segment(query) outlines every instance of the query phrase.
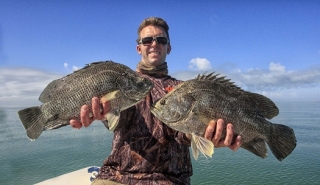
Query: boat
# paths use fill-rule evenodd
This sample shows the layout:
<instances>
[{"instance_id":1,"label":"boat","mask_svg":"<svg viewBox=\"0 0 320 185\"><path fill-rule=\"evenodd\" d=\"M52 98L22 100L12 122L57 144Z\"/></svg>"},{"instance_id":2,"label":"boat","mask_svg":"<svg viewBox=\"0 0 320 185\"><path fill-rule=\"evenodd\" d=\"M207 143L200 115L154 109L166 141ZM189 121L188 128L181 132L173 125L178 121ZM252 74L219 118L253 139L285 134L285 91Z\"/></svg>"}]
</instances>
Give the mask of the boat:
<instances>
[{"instance_id":1,"label":"boat","mask_svg":"<svg viewBox=\"0 0 320 185\"><path fill-rule=\"evenodd\" d=\"M100 169L99 167L95 166L92 166L84 168L68 173L40 182L34 185L58 185L56 184L63 185L90 185L92 182L96 177Z\"/></svg>"}]
</instances>

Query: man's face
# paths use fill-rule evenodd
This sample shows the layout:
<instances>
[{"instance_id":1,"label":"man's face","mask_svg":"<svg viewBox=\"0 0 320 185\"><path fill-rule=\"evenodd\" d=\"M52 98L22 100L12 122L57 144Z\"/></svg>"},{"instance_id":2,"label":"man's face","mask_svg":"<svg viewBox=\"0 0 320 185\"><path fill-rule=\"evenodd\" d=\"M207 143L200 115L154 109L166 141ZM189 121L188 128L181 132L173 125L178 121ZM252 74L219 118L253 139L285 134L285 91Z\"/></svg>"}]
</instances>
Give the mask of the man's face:
<instances>
[{"instance_id":1,"label":"man's face","mask_svg":"<svg viewBox=\"0 0 320 185\"><path fill-rule=\"evenodd\" d=\"M141 44L137 45L136 49L138 53L142 56L142 60L145 64L154 66L158 66L164 63L166 59L166 55L170 52L171 48L172 47L168 44L159 44L155 41L152 41L152 43L147 45ZM168 38L163 28L156 26L146 26L148 27L143 28L140 33L140 38L149 37L164 37Z\"/></svg>"}]
</instances>

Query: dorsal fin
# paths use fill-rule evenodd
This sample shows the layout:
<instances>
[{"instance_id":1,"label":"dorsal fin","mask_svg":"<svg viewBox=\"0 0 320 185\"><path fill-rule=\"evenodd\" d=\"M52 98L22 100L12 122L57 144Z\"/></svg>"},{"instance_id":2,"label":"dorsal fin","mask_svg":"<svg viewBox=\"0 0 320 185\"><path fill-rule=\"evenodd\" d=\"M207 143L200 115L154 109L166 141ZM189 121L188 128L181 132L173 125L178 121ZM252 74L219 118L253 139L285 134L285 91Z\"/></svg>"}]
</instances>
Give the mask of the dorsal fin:
<instances>
[{"instance_id":1,"label":"dorsal fin","mask_svg":"<svg viewBox=\"0 0 320 185\"><path fill-rule=\"evenodd\" d=\"M205 75L205 73L201 75L199 73L198 76L197 75L196 79L201 80L205 79L206 80L213 80L217 79L217 76L221 74L213 72L207 75Z\"/></svg>"},{"instance_id":2,"label":"dorsal fin","mask_svg":"<svg viewBox=\"0 0 320 185\"><path fill-rule=\"evenodd\" d=\"M270 119L278 115L279 114L279 110L273 101L266 97L262 95L242 90L242 89L234 84L234 82L230 82L230 79L226 79L226 77L225 76L217 77L220 75L213 72L205 76L205 73L201 75L199 74L196 78L196 80L203 81L203 80L208 81L212 81L216 83L223 84L223 85L228 87L229 88L234 88L239 91L245 92L251 100L253 100L258 107L260 112L265 118Z\"/></svg>"},{"instance_id":3,"label":"dorsal fin","mask_svg":"<svg viewBox=\"0 0 320 185\"><path fill-rule=\"evenodd\" d=\"M114 61L108 60L106 61L102 61L94 62L87 64L82 68L73 72L73 73L67 75L66 77L71 75L75 73L78 73L84 70L85 69L86 69L97 64L106 63L110 62L110 63Z\"/></svg>"},{"instance_id":4,"label":"dorsal fin","mask_svg":"<svg viewBox=\"0 0 320 185\"><path fill-rule=\"evenodd\" d=\"M47 86L42 92L39 97L39 101L43 103L50 101L53 99L55 99L55 95L60 94L63 90L63 92L67 92L71 91L72 87L70 80L72 81L73 77L77 78L81 77L84 78L88 78L83 74L91 75L96 74L87 69L89 68L94 69L98 67L101 65L107 64L108 67L111 63L116 64L116 63L110 60L111 61L104 61L94 62L87 64L82 68L71 73L59 79L54 80L47 85ZM104 70L100 70L101 73Z\"/></svg>"},{"instance_id":5,"label":"dorsal fin","mask_svg":"<svg viewBox=\"0 0 320 185\"><path fill-rule=\"evenodd\" d=\"M234 84L234 82L230 82L230 79L226 79L226 76L218 76L221 74L213 72L207 75L205 73L201 75L200 74L194 79L199 80L204 80L213 81L217 83L223 84L231 88L235 88L242 91L242 89Z\"/></svg>"}]
</instances>

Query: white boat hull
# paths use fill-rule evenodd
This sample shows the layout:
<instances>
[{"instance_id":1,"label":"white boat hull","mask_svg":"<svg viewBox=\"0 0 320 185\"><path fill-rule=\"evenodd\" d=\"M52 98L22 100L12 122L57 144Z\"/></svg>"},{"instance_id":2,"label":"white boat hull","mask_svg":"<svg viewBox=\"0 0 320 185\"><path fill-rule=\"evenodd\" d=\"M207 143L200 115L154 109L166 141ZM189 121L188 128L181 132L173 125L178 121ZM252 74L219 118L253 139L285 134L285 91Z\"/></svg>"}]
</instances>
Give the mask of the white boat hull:
<instances>
[{"instance_id":1,"label":"white boat hull","mask_svg":"<svg viewBox=\"0 0 320 185\"><path fill-rule=\"evenodd\" d=\"M81 169L68 173L40 182L34 185L58 185L56 184L63 185L89 185L91 184L91 180L93 180L97 174L99 170L99 167L91 166L92 167L88 167Z\"/></svg>"}]
</instances>

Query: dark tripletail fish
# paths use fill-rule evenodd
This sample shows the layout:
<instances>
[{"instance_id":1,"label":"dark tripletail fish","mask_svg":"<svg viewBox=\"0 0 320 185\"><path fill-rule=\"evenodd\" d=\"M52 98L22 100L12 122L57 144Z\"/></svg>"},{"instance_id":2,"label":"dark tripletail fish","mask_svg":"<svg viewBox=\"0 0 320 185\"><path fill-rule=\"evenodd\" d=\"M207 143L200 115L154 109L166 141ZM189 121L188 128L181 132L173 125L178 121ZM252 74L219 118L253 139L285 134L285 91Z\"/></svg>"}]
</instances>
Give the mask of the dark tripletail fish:
<instances>
[{"instance_id":1,"label":"dark tripletail fish","mask_svg":"<svg viewBox=\"0 0 320 185\"><path fill-rule=\"evenodd\" d=\"M88 105L91 109L91 99L94 97L99 97L101 102L109 101L111 110L105 116L108 121L105 126L111 131L115 129L118 123L120 112L136 104L144 98L149 93L153 86L153 82L148 79L141 77L135 72L125 65L109 61L104 62L97 62L86 65L85 67L73 73L59 79L55 80L48 84L41 94L39 100L43 103L42 105L28 108L18 111L18 114L23 125L27 132L27 136L32 140L38 139L43 130L60 128L69 124L70 119L77 119L80 123L80 109L82 105Z\"/></svg>"},{"instance_id":2,"label":"dark tripletail fish","mask_svg":"<svg viewBox=\"0 0 320 185\"><path fill-rule=\"evenodd\" d=\"M278 115L279 111L276 105L269 99L262 95L245 91L236 86L229 80L224 77L217 77L218 75L212 73L208 75L199 75L197 78L183 82L176 87L164 97L157 101L151 109L151 112L159 119L170 127L174 129L191 135L191 146L194 158L197 159L200 151L206 156L212 156L214 147L211 141L204 138L204 132L211 119L215 120L222 118L225 122L234 124L234 130L236 135L241 135L242 139L242 145L241 147L253 153L262 158L267 157L267 151L266 142L275 157L280 161L287 157L294 149L296 145L296 138L293 129L287 126L279 124L274 124L266 120ZM225 132L223 138L225 137Z\"/></svg>"}]
</instances>

